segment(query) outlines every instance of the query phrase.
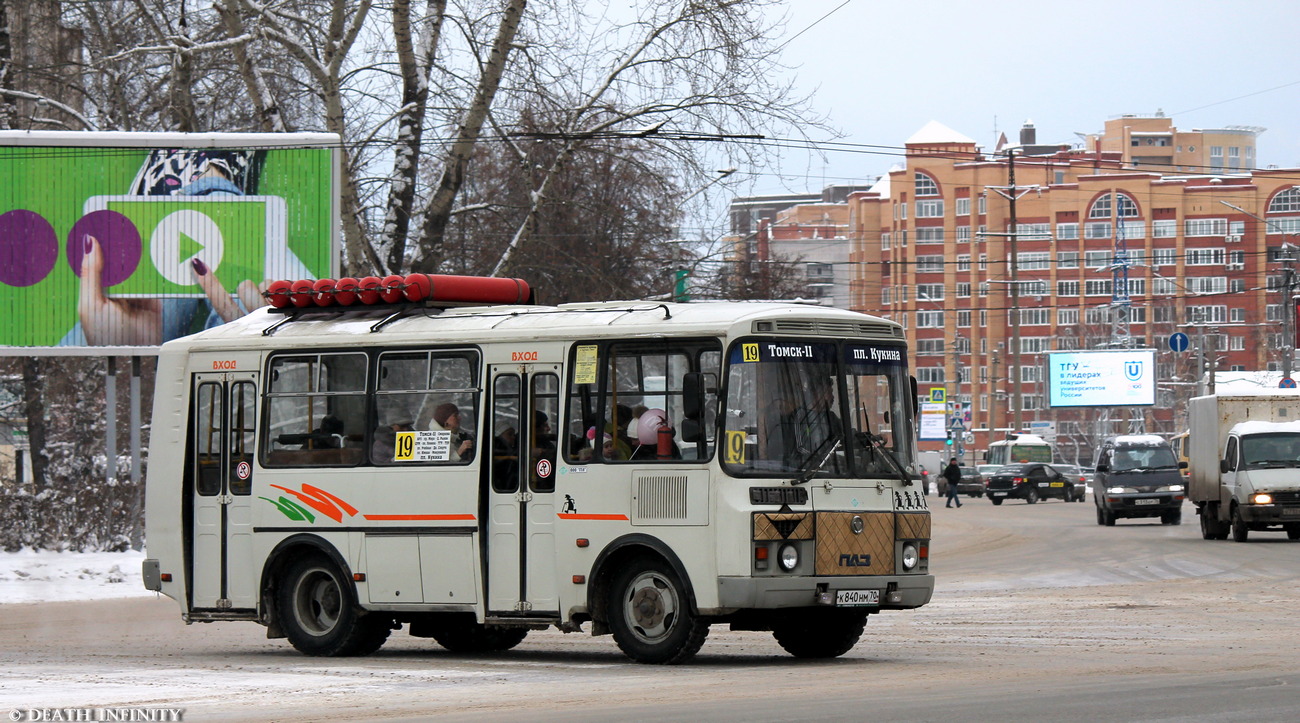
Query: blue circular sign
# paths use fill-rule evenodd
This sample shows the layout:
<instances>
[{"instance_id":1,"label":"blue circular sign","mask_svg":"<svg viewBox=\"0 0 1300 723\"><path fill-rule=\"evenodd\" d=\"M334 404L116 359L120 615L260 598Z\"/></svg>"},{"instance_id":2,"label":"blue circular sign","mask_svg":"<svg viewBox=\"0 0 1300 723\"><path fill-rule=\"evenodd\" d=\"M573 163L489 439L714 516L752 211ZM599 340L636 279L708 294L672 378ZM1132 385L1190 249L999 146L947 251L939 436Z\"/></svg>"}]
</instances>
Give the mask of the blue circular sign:
<instances>
[{"instance_id":1,"label":"blue circular sign","mask_svg":"<svg viewBox=\"0 0 1300 723\"><path fill-rule=\"evenodd\" d=\"M1297 388L1297 382L1293 379L1289 377L1285 377L1280 380L1279 384L1279 388L1285 388L1290 389Z\"/></svg>"},{"instance_id":2,"label":"blue circular sign","mask_svg":"<svg viewBox=\"0 0 1300 723\"><path fill-rule=\"evenodd\" d=\"M1169 337L1169 345L1170 349L1176 352L1186 351L1189 346L1189 338L1187 334L1182 332L1176 332Z\"/></svg>"}]
</instances>

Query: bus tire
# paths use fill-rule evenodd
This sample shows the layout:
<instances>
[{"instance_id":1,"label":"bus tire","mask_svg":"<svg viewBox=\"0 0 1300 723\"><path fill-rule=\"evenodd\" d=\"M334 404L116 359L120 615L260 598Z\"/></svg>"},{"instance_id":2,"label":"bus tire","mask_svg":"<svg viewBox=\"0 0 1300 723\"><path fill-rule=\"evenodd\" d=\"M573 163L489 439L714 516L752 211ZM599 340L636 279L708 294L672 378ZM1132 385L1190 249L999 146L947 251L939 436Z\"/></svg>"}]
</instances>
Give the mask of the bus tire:
<instances>
[{"instance_id":1,"label":"bus tire","mask_svg":"<svg viewBox=\"0 0 1300 723\"><path fill-rule=\"evenodd\" d=\"M455 628L440 628L431 631L431 637L441 646L451 652L459 653L503 652L512 649L525 639L529 630L525 628L490 628L477 623Z\"/></svg>"},{"instance_id":2,"label":"bus tire","mask_svg":"<svg viewBox=\"0 0 1300 723\"><path fill-rule=\"evenodd\" d=\"M357 607L353 588L333 563L318 554L298 559L290 565L278 590L278 612L281 628L292 645L302 653L314 656L346 656L367 655L381 648L391 631L391 621L379 615L363 615Z\"/></svg>"},{"instance_id":3,"label":"bus tire","mask_svg":"<svg viewBox=\"0 0 1300 723\"><path fill-rule=\"evenodd\" d=\"M678 664L690 659L698 652L709 632L709 624L694 614L686 587L666 562L655 558L641 557L632 560L614 576L606 613L610 630L618 646L628 657L637 662L655 664Z\"/></svg>"},{"instance_id":4,"label":"bus tire","mask_svg":"<svg viewBox=\"0 0 1300 723\"><path fill-rule=\"evenodd\" d=\"M868 613L864 610L829 608L812 610L793 615L780 622L773 624L773 635L780 646L793 656L800 658L834 658L848 652L858 641L864 629Z\"/></svg>"}]
</instances>

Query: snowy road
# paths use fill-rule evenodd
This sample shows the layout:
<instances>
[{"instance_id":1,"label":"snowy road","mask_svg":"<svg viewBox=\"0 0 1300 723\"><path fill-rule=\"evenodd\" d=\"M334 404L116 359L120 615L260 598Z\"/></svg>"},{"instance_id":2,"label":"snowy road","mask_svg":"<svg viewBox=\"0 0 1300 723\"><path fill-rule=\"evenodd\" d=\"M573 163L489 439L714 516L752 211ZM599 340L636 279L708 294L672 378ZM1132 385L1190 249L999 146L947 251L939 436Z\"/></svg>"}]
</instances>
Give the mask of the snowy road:
<instances>
[{"instance_id":1,"label":"snowy road","mask_svg":"<svg viewBox=\"0 0 1300 723\"><path fill-rule=\"evenodd\" d=\"M342 660L307 659L251 623L183 626L173 601L143 596L73 602L0 604L0 713L82 706L183 707L186 721L229 720L696 720L1298 720L1300 712L1300 629L1296 623L1300 546L1279 534L1258 534L1247 544L1201 541L1189 506L1186 526L1172 527L1127 520L1112 528L1097 527L1091 504L992 505L972 499L961 510L936 509L932 568L940 580L934 603L918 611L872 616L862 643L840 660L812 663L793 660L765 633L732 633L717 625L694 663L672 669L627 663L609 638L535 632L515 651L487 657L452 656L429 641L398 634L374 657ZM0 574L0 600L21 599L19 576ZM67 585L91 583L120 595L122 589L88 570Z\"/></svg>"}]
</instances>

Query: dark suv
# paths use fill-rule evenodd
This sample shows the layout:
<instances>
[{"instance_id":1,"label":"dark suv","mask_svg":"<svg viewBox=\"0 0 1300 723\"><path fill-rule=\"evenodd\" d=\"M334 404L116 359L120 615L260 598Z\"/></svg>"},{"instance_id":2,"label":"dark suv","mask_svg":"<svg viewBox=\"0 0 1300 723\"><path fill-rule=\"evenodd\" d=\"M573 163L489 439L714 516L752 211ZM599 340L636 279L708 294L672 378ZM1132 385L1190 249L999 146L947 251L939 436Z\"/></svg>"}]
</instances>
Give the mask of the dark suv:
<instances>
[{"instance_id":1,"label":"dark suv","mask_svg":"<svg viewBox=\"0 0 1300 723\"><path fill-rule=\"evenodd\" d=\"M1156 435L1122 435L1106 439L1098 452L1096 471L1092 480L1098 525L1113 526L1118 518L1159 517L1163 525L1181 524L1181 508L1185 497L1184 484L1180 470L1188 465L1177 460L1168 442Z\"/></svg>"},{"instance_id":2,"label":"dark suv","mask_svg":"<svg viewBox=\"0 0 1300 723\"><path fill-rule=\"evenodd\" d=\"M1028 504L1035 504L1039 499L1057 498L1067 501L1074 499L1082 491L1076 492L1074 481L1047 463L1024 463L1003 466L987 477L986 492L993 505L1000 505L1005 499L1012 498L1024 499Z\"/></svg>"}]
</instances>

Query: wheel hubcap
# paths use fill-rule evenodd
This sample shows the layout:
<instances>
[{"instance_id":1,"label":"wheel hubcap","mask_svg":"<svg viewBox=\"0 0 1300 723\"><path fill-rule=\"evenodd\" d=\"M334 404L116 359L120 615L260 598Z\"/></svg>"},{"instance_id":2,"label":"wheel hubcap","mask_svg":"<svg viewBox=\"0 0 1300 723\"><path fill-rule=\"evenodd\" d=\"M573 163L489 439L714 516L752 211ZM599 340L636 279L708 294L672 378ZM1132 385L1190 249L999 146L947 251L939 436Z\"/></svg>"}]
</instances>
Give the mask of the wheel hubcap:
<instances>
[{"instance_id":1,"label":"wheel hubcap","mask_svg":"<svg viewBox=\"0 0 1300 723\"><path fill-rule=\"evenodd\" d=\"M333 577L323 570L313 570L301 578L295 592L295 615L304 630L315 635L325 635L332 631L337 624L342 610L342 596L341 591Z\"/></svg>"},{"instance_id":2,"label":"wheel hubcap","mask_svg":"<svg viewBox=\"0 0 1300 723\"><path fill-rule=\"evenodd\" d=\"M661 577L653 573L644 573L635 579L629 589L629 593L624 605L624 613L629 626L639 638L647 642L654 642L660 640L670 632L675 618L678 603L675 590Z\"/></svg>"}]
</instances>

